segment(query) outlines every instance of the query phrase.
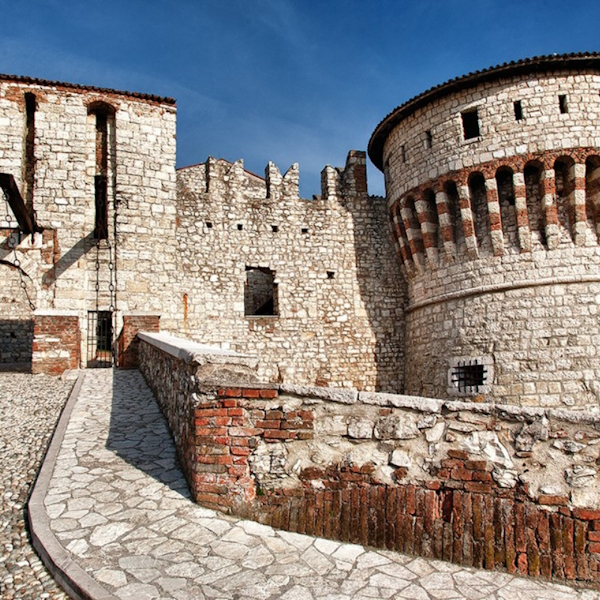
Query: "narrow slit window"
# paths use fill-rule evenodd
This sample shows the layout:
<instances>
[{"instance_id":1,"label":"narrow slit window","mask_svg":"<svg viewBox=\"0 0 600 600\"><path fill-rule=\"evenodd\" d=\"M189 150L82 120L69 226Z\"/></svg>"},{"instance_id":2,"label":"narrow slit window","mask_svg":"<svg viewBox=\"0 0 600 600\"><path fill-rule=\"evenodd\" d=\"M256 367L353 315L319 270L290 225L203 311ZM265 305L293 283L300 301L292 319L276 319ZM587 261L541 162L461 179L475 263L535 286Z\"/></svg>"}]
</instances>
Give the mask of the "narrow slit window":
<instances>
[{"instance_id":1,"label":"narrow slit window","mask_svg":"<svg viewBox=\"0 0 600 600\"><path fill-rule=\"evenodd\" d=\"M400 160L403 164L404 163L406 162L406 149L405 145L401 145L400 150Z\"/></svg>"},{"instance_id":2,"label":"narrow slit window","mask_svg":"<svg viewBox=\"0 0 600 600\"><path fill-rule=\"evenodd\" d=\"M559 95L558 97L559 101L559 105L560 113L564 114L568 113L568 109L567 96L565 95Z\"/></svg>"},{"instance_id":3,"label":"narrow slit window","mask_svg":"<svg viewBox=\"0 0 600 600\"><path fill-rule=\"evenodd\" d=\"M274 272L267 268L252 267L246 266L246 277L244 293L245 316L277 316L278 312L278 291Z\"/></svg>"},{"instance_id":4,"label":"narrow slit window","mask_svg":"<svg viewBox=\"0 0 600 600\"><path fill-rule=\"evenodd\" d=\"M26 205L29 210L33 210L33 194L35 178L35 124L36 98L33 93L25 93L26 124L25 135L25 184L26 188L25 193L25 201Z\"/></svg>"},{"instance_id":5,"label":"narrow slit window","mask_svg":"<svg viewBox=\"0 0 600 600\"><path fill-rule=\"evenodd\" d=\"M94 238L97 240L108 239L109 235L109 182L112 171L109 156L110 139L114 132L114 111L113 107L104 103L94 103L89 109L89 114L93 115L95 123L95 173L94 177L95 207Z\"/></svg>"},{"instance_id":6,"label":"narrow slit window","mask_svg":"<svg viewBox=\"0 0 600 600\"><path fill-rule=\"evenodd\" d=\"M520 100L513 102L514 110L515 120L519 121L523 119L523 113L522 104Z\"/></svg>"},{"instance_id":7,"label":"narrow slit window","mask_svg":"<svg viewBox=\"0 0 600 600\"><path fill-rule=\"evenodd\" d=\"M433 144L433 136L431 130L427 130L425 133L425 139L424 137L425 147L427 149L431 149Z\"/></svg>"},{"instance_id":8,"label":"narrow slit window","mask_svg":"<svg viewBox=\"0 0 600 600\"><path fill-rule=\"evenodd\" d=\"M480 131L478 115L478 111L476 109L474 110L466 111L461 113L464 139L467 140L476 138L480 136Z\"/></svg>"}]
</instances>

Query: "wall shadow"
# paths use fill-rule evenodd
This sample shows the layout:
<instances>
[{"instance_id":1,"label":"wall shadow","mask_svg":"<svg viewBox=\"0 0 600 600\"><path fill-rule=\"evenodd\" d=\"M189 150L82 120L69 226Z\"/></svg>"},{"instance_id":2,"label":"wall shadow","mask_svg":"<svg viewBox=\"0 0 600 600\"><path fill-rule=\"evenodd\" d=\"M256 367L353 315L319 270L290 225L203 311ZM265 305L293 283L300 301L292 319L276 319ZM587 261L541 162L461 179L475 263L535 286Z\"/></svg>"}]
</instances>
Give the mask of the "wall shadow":
<instances>
[{"instance_id":1,"label":"wall shadow","mask_svg":"<svg viewBox=\"0 0 600 600\"><path fill-rule=\"evenodd\" d=\"M350 213L354 222L354 241L359 293L364 305L372 331L375 336L374 358L377 366L376 390L381 392L404 393L404 371L405 309L407 302L407 287L396 256L390 231L386 198L365 195L344 198L343 205Z\"/></svg>"},{"instance_id":2,"label":"wall shadow","mask_svg":"<svg viewBox=\"0 0 600 600\"><path fill-rule=\"evenodd\" d=\"M20 372L30 372L31 368L33 339L34 321L31 319L0 319L0 370L16 370Z\"/></svg>"},{"instance_id":3,"label":"wall shadow","mask_svg":"<svg viewBox=\"0 0 600 600\"><path fill-rule=\"evenodd\" d=\"M112 388L112 399L109 429L106 447L129 464L186 498L191 499L190 491L176 456L175 446L166 422L152 392L138 370L120 370L113 367Z\"/></svg>"}]
</instances>

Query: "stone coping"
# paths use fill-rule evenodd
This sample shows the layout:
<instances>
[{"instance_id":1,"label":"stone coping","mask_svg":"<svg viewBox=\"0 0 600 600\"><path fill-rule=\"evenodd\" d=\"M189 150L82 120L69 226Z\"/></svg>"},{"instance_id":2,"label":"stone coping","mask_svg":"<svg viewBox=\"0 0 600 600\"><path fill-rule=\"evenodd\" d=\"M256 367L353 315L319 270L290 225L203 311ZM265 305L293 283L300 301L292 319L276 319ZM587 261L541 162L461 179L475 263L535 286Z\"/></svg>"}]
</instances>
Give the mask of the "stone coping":
<instances>
[{"instance_id":1,"label":"stone coping","mask_svg":"<svg viewBox=\"0 0 600 600\"><path fill-rule=\"evenodd\" d=\"M79 317L79 313L78 311L58 309L52 309L49 308L45 309L36 309L34 312L34 316L58 316Z\"/></svg>"},{"instance_id":2,"label":"stone coping","mask_svg":"<svg viewBox=\"0 0 600 600\"><path fill-rule=\"evenodd\" d=\"M138 332L139 339L154 346L164 352L188 364L195 363L201 365L209 363L243 365L254 369L258 363L258 358L250 355L239 353L214 346L206 345L180 338L164 332L157 333L151 332Z\"/></svg>"},{"instance_id":3,"label":"stone coping","mask_svg":"<svg viewBox=\"0 0 600 600\"><path fill-rule=\"evenodd\" d=\"M298 385L287 383L278 384L258 383L241 383L224 380L217 384L211 383L204 387L216 388L277 389L281 393L350 405L354 404L375 405L388 408L402 408L420 412L438 414L464 411L497 416L501 418L519 421L532 421L544 418L572 423L600 425L600 406L590 406L575 410L559 408L527 407L495 403L446 400L416 396L375 392L362 392L355 389ZM142 340L188 364L194 362L201 365L208 363L245 365L254 368L259 361L256 357L190 341L165 333L154 333L142 332L137 335Z\"/></svg>"}]
</instances>

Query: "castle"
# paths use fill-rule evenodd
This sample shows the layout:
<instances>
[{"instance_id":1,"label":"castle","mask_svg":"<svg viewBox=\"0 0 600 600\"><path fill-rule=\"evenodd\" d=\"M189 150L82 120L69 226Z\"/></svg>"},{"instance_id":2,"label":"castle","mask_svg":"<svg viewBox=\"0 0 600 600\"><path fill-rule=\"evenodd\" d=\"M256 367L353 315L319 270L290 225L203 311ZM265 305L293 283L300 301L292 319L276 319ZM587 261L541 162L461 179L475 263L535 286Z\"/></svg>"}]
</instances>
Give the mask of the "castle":
<instances>
[{"instance_id":1,"label":"castle","mask_svg":"<svg viewBox=\"0 0 600 600\"><path fill-rule=\"evenodd\" d=\"M173 99L6 75L0 77L0 184L5 194L1 228L0 363L31 362L33 371L57 372L65 368L111 364L135 329L150 326L200 342L257 355L262 380L453 398L480 399L529 406L581 406L598 405L600 372L598 304L600 300L600 54L581 54L533 58L476 72L435 87L395 109L376 127L369 144L370 159L384 172L387 199L367 195L365 153L350 151L345 167L323 169L321 195L308 201L299 197L297 164L283 174L270 162L263 178L245 170L242 163L209 158L205 163L176 170L176 107Z\"/></svg>"}]
</instances>

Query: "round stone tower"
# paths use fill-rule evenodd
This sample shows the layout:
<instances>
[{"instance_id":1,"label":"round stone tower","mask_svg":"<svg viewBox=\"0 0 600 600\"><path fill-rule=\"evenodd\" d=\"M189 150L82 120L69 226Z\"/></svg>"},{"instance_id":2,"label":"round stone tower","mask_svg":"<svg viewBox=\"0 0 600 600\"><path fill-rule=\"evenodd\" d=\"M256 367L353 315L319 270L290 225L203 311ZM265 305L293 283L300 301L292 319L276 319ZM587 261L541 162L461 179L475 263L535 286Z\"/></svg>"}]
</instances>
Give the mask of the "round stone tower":
<instances>
[{"instance_id":1,"label":"round stone tower","mask_svg":"<svg viewBox=\"0 0 600 600\"><path fill-rule=\"evenodd\" d=\"M600 399L600 53L536 57L470 74L431 89L393 110L377 127L369 143L370 158L385 176L390 222L399 260L408 282L409 302L406 311L406 392L428 396L481 397L487 400L534 406L590 406Z\"/></svg>"}]
</instances>

